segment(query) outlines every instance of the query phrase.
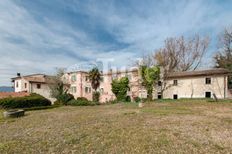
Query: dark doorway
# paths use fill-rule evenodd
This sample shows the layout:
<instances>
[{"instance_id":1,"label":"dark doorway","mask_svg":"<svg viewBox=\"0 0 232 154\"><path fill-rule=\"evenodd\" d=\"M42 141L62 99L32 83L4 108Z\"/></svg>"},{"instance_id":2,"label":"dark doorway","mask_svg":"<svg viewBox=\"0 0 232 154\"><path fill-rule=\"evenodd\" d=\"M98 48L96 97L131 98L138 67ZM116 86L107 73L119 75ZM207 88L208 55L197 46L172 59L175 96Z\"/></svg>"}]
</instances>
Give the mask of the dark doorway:
<instances>
[{"instance_id":1,"label":"dark doorway","mask_svg":"<svg viewBox=\"0 0 232 154\"><path fill-rule=\"evenodd\" d=\"M205 92L205 98L211 98L211 92Z\"/></svg>"},{"instance_id":2,"label":"dark doorway","mask_svg":"<svg viewBox=\"0 0 232 154\"><path fill-rule=\"evenodd\" d=\"M157 93L157 98L160 99L162 99L162 93L160 92Z\"/></svg>"},{"instance_id":3,"label":"dark doorway","mask_svg":"<svg viewBox=\"0 0 232 154\"><path fill-rule=\"evenodd\" d=\"M173 99L178 99L178 95L176 94L174 94L173 97Z\"/></svg>"}]
</instances>

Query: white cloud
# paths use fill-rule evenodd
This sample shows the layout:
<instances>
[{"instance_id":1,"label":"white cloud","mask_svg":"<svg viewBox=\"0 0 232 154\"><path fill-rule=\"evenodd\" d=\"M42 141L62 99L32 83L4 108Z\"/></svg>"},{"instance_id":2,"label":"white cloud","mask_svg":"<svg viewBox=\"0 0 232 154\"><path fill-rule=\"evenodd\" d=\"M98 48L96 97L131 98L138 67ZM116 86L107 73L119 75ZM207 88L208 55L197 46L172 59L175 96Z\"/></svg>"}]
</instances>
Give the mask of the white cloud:
<instances>
[{"instance_id":1,"label":"white cloud","mask_svg":"<svg viewBox=\"0 0 232 154\"><path fill-rule=\"evenodd\" d=\"M80 12L91 18L91 22L97 22L104 27L101 27L114 37L117 41L129 45L118 49L112 49L108 50L111 45L103 42L97 41L86 32L80 29L73 27L61 20L57 20L47 17L44 12L43 22L40 22L31 15L26 8L17 5L11 0L2 0L0 3L0 63L0 85L9 84L9 78L13 77L17 71L25 74L41 72L46 73L53 73L55 67L64 67L88 60L93 61L99 58L109 59L114 58L113 64L119 66L126 66L132 63L131 59L136 58L146 53L151 52L163 45L163 40L167 37L182 35L191 35L200 32L215 37L218 32L222 30L224 26L231 24L232 10L223 10L224 8L216 3L201 1L176 1L172 3L169 1L162 1L162 3L151 2L151 4L139 1L132 6L128 6L118 7L114 1L108 1L100 4L99 1L92 1L78 8L80 2L73 1L78 4L69 4L65 2L61 5L68 5L72 12Z\"/></svg>"}]
</instances>

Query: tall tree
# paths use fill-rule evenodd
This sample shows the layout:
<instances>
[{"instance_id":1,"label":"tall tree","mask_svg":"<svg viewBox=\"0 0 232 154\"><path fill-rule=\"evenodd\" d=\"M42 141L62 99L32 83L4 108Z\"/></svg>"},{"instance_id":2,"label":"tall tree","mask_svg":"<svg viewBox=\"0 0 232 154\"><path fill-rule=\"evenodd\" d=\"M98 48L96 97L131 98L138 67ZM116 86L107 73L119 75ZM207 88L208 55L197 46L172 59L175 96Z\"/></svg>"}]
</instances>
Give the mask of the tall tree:
<instances>
[{"instance_id":1,"label":"tall tree","mask_svg":"<svg viewBox=\"0 0 232 154\"><path fill-rule=\"evenodd\" d=\"M115 95L117 99L117 101L126 101L127 93L127 92L129 89L129 79L127 77L123 77L120 79L114 79L111 84L112 88L112 91Z\"/></svg>"},{"instance_id":2,"label":"tall tree","mask_svg":"<svg viewBox=\"0 0 232 154\"><path fill-rule=\"evenodd\" d=\"M232 72L232 28L227 28L223 31L224 32L220 34L218 44L219 44L218 51L218 52L214 58L215 60L216 65L215 67L225 68L231 70Z\"/></svg>"},{"instance_id":3,"label":"tall tree","mask_svg":"<svg viewBox=\"0 0 232 154\"><path fill-rule=\"evenodd\" d=\"M206 37L201 38L199 35L194 35L196 36L187 39L183 36L176 38L169 38L165 40L165 42L164 47L157 50L154 57L158 65L159 65L169 72L174 71L181 71L196 70L199 66L201 63L202 59L206 52L209 44L209 39L210 38Z\"/></svg>"},{"instance_id":4,"label":"tall tree","mask_svg":"<svg viewBox=\"0 0 232 154\"><path fill-rule=\"evenodd\" d=\"M148 99L151 100L152 100L153 89L155 85L158 81L160 77L160 68L157 66L153 66L149 67L145 65L141 65L140 68L140 73L142 80L142 85L146 88L148 96Z\"/></svg>"},{"instance_id":5,"label":"tall tree","mask_svg":"<svg viewBox=\"0 0 232 154\"><path fill-rule=\"evenodd\" d=\"M161 48L156 51L154 55L154 58L158 66L160 66L161 70L161 79L162 81L161 92L163 95L163 91L170 87L166 82L169 74L176 71L181 71L196 70L200 65L203 57L207 51L207 50L209 43L209 38L207 37L201 37L198 35L193 36L195 37L191 37L187 39L183 36L175 38L167 38L165 41L164 47Z\"/></svg>"},{"instance_id":6,"label":"tall tree","mask_svg":"<svg viewBox=\"0 0 232 154\"><path fill-rule=\"evenodd\" d=\"M74 96L68 93L68 88L69 90L70 85L65 83L63 79L64 73L65 75L65 70L62 68L58 68L57 71L56 75L51 77L50 78L49 87L50 89L50 93L51 97L56 98L59 103L62 104L67 105L67 102L72 99L74 99Z\"/></svg>"},{"instance_id":7,"label":"tall tree","mask_svg":"<svg viewBox=\"0 0 232 154\"><path fill-rule=\"evenodd\" d=\"M92 88L96 91L99 87L100 86L101 74L98 68L97 67L93 68L91 71L90 69L89 76L89 80L90 78Z\"/></svg>"},{"instance_id":8,"label":"tall tree","mask_svg":"<svg viewBox=\"0 0 232 154\"><path fill-rule=\"evenodd\" d=\"M98 87L99 88L101 80L101 74L98 68L97 67L93 68L92 70L90 70L89 74L89 78L91 82L91 85L94 90L93 97L94 101L99 101L99 92L97 92Z\"/></svg>"},{"instance_id":9,"label":"tall tree","mask_svg":"<svg viewBox=\"0 0 232 154\"><path fill-rule=\"evenodd\" d=\"M218 41L218 52L214 58L215 62L215 67L220 68L224 68L230 70L232 73L232 27L228 28L226 28L220 35ZM232 76L229 76L228 83L229 81L229 88L232 88Z\"/></svg>"}]
</instances>

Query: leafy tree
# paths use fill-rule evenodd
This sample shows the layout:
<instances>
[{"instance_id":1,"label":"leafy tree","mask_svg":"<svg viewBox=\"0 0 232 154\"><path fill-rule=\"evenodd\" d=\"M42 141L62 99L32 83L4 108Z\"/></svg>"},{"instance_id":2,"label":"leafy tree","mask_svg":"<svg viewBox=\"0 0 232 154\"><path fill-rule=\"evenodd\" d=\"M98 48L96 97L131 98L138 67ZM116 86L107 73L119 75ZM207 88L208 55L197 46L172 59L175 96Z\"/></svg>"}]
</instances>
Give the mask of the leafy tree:
<instances>
[{"instance_id":1,"label":"leafy tree","mask_svg":"<svg viewBox=\"0 0 232 154\"><path fill-rule=\"evenodd\" d=\"M90 78L92 88L94 89L93 96L94 101L99 101L99 97L100 97L99 93L97 91L98 87L99 88L101 80L101 74L98 68L97 67L93 68L91 71L90 69L89 76L89 80Z\"/></svg>"},{"instance_id":2,"label":"leafy tree","mask_svg":"<svg viewBox=\"0 0 232 154\"><path fill-rule=\"evenodd\" d=\"M142 85L145 87L147 91L149 101L150 100L152 100L152 97L153 89L155 85L158 81L160 77L160 68L158 66L154 66L150 67L143 65L144 66L140 66L140 72L142 80Z\"/></svg>"},{"instance_id":3,"label":"leafy tree","mask_svg":"<svg viewBox=\"0 0 232 154\"><path fill-rule=\"evenodd\" d=\"M127 93L127 92L129 89L129 79L127 77L123 77L120 79L114 79L111 84L112 86L112 91L115 95L118 101L126 101Z\"/></svg>"},{"instance_id":4,"label":"leafy tree","mask_svg":"<svg viewBox=\"0 0 232 154\"><path fill-rule=\"evenodd\" d=\"M57 72L58 73L54 76L50 77L50 81L49 83L50 93L51 97L56 98L58 102L62 104L67 105L67 102L71 100L72 99L74 99L74 96L68 93L69 85L64 83L64 80L63 82L62 78L64 74L64 69L58 69Z\"/></svg>"}]
</instances>

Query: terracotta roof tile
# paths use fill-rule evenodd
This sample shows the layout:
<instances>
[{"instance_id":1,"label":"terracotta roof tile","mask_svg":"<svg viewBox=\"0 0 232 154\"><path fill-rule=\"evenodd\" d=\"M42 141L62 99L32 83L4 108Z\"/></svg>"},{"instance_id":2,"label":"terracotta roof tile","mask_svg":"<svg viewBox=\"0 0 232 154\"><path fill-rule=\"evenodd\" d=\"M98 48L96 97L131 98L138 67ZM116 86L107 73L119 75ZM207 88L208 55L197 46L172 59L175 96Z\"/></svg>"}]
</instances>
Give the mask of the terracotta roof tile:
<instances>
[{"instance_id":1,"label":"terracotta roof tile","mask_svg":"<svg viewBox=\"0 0 232 154\"><path fill-rule=\"evenodd\" d=\"M205 70L193 71L178 72L174 72L169 75L168 74L168 78L174 78L189 77L200 76L215 75L220 75L229 74L230 72L229 70L221 68L216 68L214 69Z\"/></svg>"},{"instance_id":2,"label":"terracotta roof tile","mask_svg":"<svg viewBox=\"0 0 232 154\"><path fill-rule=\"evenodd\" d=\"M1 98L14 97L21 97L27 96L31 95L27 92L0 92L0 100Z\"/></svg>"}]
</instances>

